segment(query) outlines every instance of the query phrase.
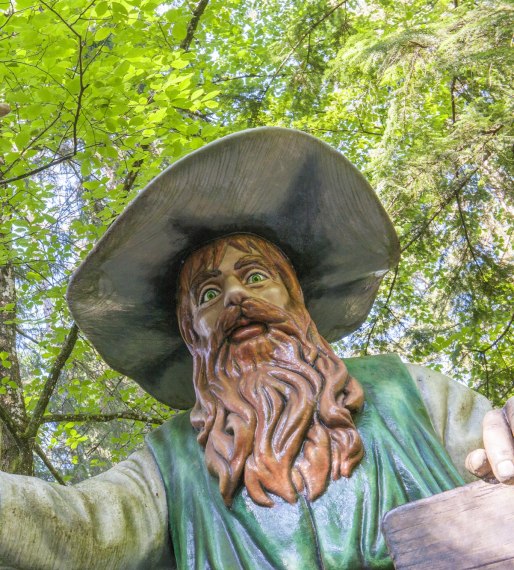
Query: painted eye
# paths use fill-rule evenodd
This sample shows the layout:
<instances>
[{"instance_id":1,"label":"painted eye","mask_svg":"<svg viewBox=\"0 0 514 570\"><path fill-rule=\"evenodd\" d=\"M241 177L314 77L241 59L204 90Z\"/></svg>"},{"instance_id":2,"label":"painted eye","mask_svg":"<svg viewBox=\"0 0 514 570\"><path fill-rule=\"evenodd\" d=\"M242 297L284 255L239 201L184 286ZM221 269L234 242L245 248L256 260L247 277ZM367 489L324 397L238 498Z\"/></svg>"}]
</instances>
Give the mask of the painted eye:
<instances>
[{"instance_id":1,"label":"painted eye","mask_svg":"<svg viewBox=\"0 0 514 570\"><path fill-rule=\"evenodd\" d=\"M219 296L220 292L216 289L210 288L203 292L200 299L200 304L203 304L213 300L214 299Z\"/></svg>"},{"instance_id":2,"label":"painted eye","mask_svg":"<svg viewBox=\"0 0 514 570\"><path fill-rule=\"evenodd\" d=\"M247 278L246 282L249 284L254 284L259 283L267 279L267 277L263 274L259 272L255 272L251 274Z\"/></svg>"}]
</instances>

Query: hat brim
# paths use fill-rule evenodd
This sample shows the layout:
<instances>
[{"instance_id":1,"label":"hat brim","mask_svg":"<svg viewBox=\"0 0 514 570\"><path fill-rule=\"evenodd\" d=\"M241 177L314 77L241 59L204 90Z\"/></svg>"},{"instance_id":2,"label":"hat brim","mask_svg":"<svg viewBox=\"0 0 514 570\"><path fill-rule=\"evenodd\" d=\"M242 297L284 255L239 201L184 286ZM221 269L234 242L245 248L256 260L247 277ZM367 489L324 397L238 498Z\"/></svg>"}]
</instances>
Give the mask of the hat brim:
<instances>
[{"instance_id":1,"label":"hat brim","mask_svg":"<svg viewBox=\"0 0 514 570\"><path fill-rule=\"evenodd\" d=\"M398 238L388 217L367 181L347 159L323 142L303 132L280 128L267 127L240 132L218 140L176 162L151 182L116 220L73 275L68 290L68 302L77 324L110 366L133 379L158 400L178 409L190 408L195 399L192 381L192 359L180 336L175 313L176 283L181 264L188 254L212 239L228 234L246 232L261 236L278 245L287 255L295 268L304 293L306 305L320 332L329 341L338 340L359 327L369 313L383 274L398 262L399 252Z\"/></svg>"}]
</instances>

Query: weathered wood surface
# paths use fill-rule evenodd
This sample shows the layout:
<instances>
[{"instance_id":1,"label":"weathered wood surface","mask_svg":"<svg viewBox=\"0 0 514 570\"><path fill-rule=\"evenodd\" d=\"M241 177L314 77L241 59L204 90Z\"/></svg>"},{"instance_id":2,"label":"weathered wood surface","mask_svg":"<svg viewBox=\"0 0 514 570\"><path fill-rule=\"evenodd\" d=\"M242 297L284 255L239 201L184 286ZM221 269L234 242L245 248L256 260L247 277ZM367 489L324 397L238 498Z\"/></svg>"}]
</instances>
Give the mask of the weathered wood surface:
<instances>
[{"instance_id":1,"label":"weathered wood surface","mask_svg":"<svg viewBox=\"0 0 514 570\"><path fill-rule=\"evenodd\" d=\"M394 509L384 517L383 528L389 550L397 570L410 569L450 570L480 569L497 570L514 569L514 486L488 484L481 481Z\"/></svg>"}]
</instances>

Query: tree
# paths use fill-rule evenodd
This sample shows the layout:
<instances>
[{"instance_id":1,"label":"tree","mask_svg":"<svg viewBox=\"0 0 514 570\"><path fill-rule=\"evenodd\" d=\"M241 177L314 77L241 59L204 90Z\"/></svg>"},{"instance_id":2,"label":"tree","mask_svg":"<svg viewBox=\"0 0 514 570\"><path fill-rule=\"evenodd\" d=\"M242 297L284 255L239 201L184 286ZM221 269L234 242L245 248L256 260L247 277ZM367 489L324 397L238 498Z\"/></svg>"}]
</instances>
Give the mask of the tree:
<instances>
[{"instance_id":1,"label":"tree","mask_svg":"<svg viewBox=\"0 0 514 570\"><path fill-rule=\"evenodd\" d=\"M96 445L106 434L98 427L87 435L76 426L79 421L123 418L155 425L171 413L136 390L133 385L100 364L90 366L86 363L98 360L84 338L78 339L63 297L70 271L132 198L136 181L142 185L170 162L215 136L217 129L208 119L217 92L192 64L195 58L191 45L206 3L202 1L190 13L187 5L168 14L155 2L21 2L11 5L1 29L3 100L8 99L12 112L2 118L2 210L3 312L2 329L3 397L3 419L16 441L29 445L25 454L30 459L33 440L48 468L51 463L39 444L55 448L64 445L73 451L88 438ZM6 470L31 473L31 460L22 469L18 463L2 464ZM124 444L122 431L116 429L112 437ZM66 470L77 458L66 458L63 466ZM108 454L110 459L117 460L122 451ZM19 352L23 381L17 371ZM10 453L5 445L3 456Z\"/></svg>"},{"instance_id":2,"label":"tree","mask_svg":"<svg viewBox=\"0 0 514 570\"><path fill-rule=\"evenodd\" d=\"M19 0L8 5L0 25L0 216L1 304L0 320L2 469L31 473L32 450L36 450L36 473L73 481L102 470L140 444L145 432L174 413L141 392L133 383L106 367L84 337L76 331L63 298L70 273L136 193L158 172L185 154L222 135L248 127L274 125L296 127L321 137L342 151L368 175L393 218L401 238L403 262L386 280L367 324L339 346L347 355L395 351L412 360L433 365L476 387L499 404L513 393L513 284L512 103L510 29L513 20L511 5L487 2L368 1L270 0L263 2L205 0L167 4L154 0Z\"/></svg>"},{"instance_id":3,"label":"tree","mask_svg":"<svg viewBox=\"0 0 514 570\"><path fill-rule=\"evenodd\" d=\"M513 303L512 102L510 33L513 19L512 7L504 3L475 3L407 1L398 4L385 2L349 3L303 3L284 7L273 28L275 35L269 38L259 29L254 42L267 41L273 48L266 68L259 63L260 51L254 50L253 67L265 70L264 74L251 73L252 63L247 61L244 76L231 75L232 55L226 50L224 79L231 79L231 95L241 106L240 115L249 125L276 124L300 128L320 136L338 148L367 173L394 221L400 235L403 259L397 271L389 277L367 324L340 347L355 354L396 351L411 360L428 363L481 390L498 405L513 393Z\"/></svg>"},{"instance_id":4,"label":"tree","mask_svg":"<svg viewBox=\"0 0 514 570\"><path fill-rule=\"evenodd\" d=\"M439 5L429 12L423 4L405 5L405 12L386 13L379 24L383 32L378 39L370 30L352 37L333 65L333 76L342 88L352 90L358 116L372 117L383 133L373 150L368 168L396 222L401 238L403 261L392 281L386 301L380 304L373 320L355 341L367 351L373 335L376 349L393 349L444 368L454 376L471 383L500 406L513 392L512 326L513 322L512 196L512 87L507 79L514 59L507 47L513 13L511 5L483 3L478 5ZM366 97L358 99L358 89L367 83L370 87Z\"/></svg>"}]
</instances>

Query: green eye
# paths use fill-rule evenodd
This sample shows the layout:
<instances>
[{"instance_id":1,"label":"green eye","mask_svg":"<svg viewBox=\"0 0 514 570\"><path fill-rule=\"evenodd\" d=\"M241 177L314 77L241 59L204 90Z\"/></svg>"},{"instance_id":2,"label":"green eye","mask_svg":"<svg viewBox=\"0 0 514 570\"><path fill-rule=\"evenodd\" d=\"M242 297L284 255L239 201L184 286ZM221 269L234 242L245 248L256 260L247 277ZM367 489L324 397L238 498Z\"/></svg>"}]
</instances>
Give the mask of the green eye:
<instances>
[{"instance_id":1,"label":"green eye","mask_svg":"<svg viewBox=\"0 0 514 570\"><path fill-rule=\"evenodd\" d=\"M267 277L261 273L257 272L255 272L250 275L247 279L247 283L250 284L255 284L263 281L267 279Z\"/></svg>"},{"instance_id":2,"label":"green eye","mask_svg":"<svg viewBox=\"0 0 514 570\"><path fill-rule=\"evenodd\" d=\"M221 293L215 289L211 288L209 289L208 289L201 295L200 304L203 304L212 300L216 298Z\"/></svg>"}]
</instances>

